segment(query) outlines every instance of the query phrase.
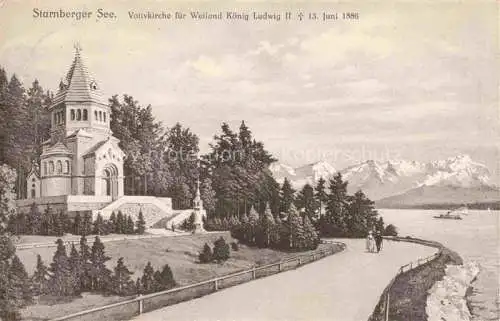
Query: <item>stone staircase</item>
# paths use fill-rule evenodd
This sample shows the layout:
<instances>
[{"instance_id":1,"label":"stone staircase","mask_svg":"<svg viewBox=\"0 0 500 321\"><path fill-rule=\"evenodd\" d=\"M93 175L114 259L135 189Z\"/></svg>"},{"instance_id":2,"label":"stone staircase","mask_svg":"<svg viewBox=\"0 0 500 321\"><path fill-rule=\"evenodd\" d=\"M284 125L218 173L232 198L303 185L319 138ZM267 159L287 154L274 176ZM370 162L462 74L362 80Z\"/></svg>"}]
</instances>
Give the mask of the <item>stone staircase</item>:
<instances>
[{"instance_id":1,"label":"stone staircase","mask_svg":"<svg viewBox=\"0 0 500 321\"><path fill-rule=\"evenodd\" d=\"M92 211L94 218L100 213L104 219L109 219L112 213L120 211L125 215L131 216L134 221L137 220L139 212L142 211L146 223L146 227L150 227L159 221L166 218L177 216L171 205L171 198L162 198L151 196L124 196L107 205L101 209Z\"/></svg>"}]
</instances>

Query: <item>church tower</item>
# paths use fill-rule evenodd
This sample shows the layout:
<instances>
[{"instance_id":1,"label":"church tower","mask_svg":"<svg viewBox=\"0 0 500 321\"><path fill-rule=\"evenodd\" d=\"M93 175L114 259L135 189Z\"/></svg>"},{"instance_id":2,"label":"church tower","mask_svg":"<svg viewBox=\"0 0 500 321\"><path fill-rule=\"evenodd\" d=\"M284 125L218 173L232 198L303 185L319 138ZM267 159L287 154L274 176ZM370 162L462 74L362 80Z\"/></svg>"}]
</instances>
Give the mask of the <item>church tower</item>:
<instances>
[{"instance_id":1,"label":"church tower","mask_svg":"<svg viewBox=\"0 0 500 321\"><path fill-rule=\"evenodd\" d=\"M124 155L118 145L119 140L113 136L110 127L110 107L102 95L97 81L91 76L86 67L81 56L81 50L80 46L75 46L75 56L65 78L60 82L58 92L48 110L51 116L51 122L50 139L44 142L41 157L41 196L80 195L109 196L114 200L123 196L123 167Z\"/></svg>"}]
</instances>

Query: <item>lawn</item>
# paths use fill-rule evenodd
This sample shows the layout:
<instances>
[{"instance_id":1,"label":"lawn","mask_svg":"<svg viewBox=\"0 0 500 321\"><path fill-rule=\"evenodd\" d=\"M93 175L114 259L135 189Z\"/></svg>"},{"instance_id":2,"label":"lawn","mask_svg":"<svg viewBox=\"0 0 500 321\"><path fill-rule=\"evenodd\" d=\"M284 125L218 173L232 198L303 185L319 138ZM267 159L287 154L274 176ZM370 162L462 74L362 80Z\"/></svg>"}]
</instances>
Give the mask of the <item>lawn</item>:
<instances>
[{"instance_id":1,"label":"lawn","mask_svg":"<svg viewBox=\"0 0 500 321\"><path fill-rule=\"evenodd\" d=\"M202 264L196 263L198 255L206 241L210 244L222 235L228 243L234 241L228 232L203 234L138 240L117 241L104 244L106 253L112 259L107 263L110 270L114 267L118 258L123 257L126 264L130 270L134 272L134 279L142 275L143 269L149 260L155 269L159 269L165 264L169 264L173 271L174 277L179 285L187 285L258 265L279 261L284 258L295 256L297 254L266 249L251 248L240 244L240 251L231 251L231 258L223 264ZM69 302L55 304L49 300L31 306L23 310L23 315L26 320L41 320L56 317L115 302L126 299L115 296L106 296L85 294L80 298L75 298ZM36 254L40 254L46 265L50 264L55 248L35 248L37 249L18 250L17 254L24 263L29 274L33 273L36 263Z\"/></svg>"}]
</instances>

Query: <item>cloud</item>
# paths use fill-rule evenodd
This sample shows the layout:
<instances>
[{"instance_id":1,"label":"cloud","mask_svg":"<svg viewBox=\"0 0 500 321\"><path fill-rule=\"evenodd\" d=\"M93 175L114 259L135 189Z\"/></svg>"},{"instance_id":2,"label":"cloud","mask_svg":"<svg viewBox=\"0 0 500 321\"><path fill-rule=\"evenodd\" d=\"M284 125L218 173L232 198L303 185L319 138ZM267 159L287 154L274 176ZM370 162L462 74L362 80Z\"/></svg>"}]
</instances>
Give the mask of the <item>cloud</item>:
<instances>
[{"instance_id":1,"label":"cloud","mask_svg":"<svg viewBox=\"0 0 500 321\"><path fill-rule=\"evenodd\" d=\"M219 64L212 58L201 55L196 60L192 61L188 61L187 64L200 74L204 76L214 77L218 77L223 75L224 71L223 67Z\"/></svg>"}]
</instances>

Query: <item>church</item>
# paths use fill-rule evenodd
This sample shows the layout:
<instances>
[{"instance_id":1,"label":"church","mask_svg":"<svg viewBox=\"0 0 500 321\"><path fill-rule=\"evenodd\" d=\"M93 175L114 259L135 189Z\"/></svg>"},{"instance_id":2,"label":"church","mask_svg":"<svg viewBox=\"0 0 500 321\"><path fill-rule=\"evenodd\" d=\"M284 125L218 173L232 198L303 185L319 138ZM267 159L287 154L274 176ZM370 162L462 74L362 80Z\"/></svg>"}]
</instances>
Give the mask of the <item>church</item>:
<instances>
[{"instance_id":1,"label":"church","mask_svg":"<svg viewBox=\"0 0 500 321\"><path fill-rule=\"evenodd\" d=\"M100 212L105 219L114 211L120 211L135 218L141 210L150 228L160 221L164 224L176 224L192 213L194 209L182 211L173 211L170 198L159 198L151 196L124 196L124 160L126 156L119 146L119 141L113 134L110 128L110 108L106 99L102 96L99 83L91 76L82 60L80 47L78 47L66 77L60 82L57 94L48 108L51 118L50 138L44 142L39 164L35 164L27 177L27 199L16 200L19 211L28 212L33 203L42 211L49 207L55 212L66 211L72 216L89 212L95 217ZM197 197L195 201L199 199L199 190Z\"/></svg>"}]
</instances>

